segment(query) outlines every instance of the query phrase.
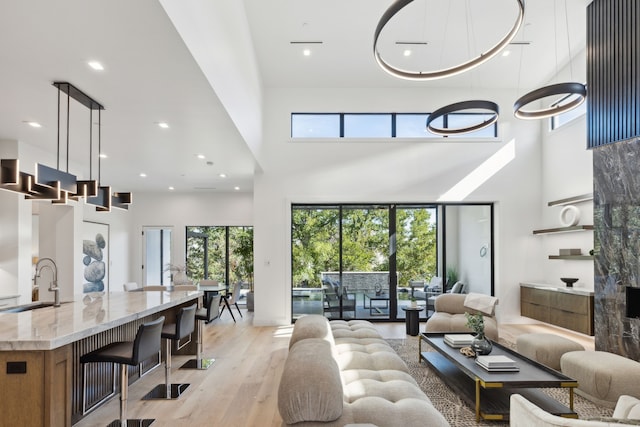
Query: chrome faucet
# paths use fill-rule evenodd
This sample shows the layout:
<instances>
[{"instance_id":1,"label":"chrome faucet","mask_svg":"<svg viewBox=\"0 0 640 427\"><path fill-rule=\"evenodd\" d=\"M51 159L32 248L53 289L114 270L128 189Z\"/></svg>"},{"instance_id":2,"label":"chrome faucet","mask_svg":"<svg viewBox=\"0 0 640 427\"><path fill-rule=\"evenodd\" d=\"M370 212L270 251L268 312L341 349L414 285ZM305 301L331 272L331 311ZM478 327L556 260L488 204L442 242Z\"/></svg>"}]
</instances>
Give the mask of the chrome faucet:
<instances>
[{"instance_id":1,"label":"chrome faucet","mask_svg":"<svg viewBox=\"0 0 640 427\"><path fill-rule=\"evenodd\" d=\"M36 269L34 279L34 284L37 285L37 278L41 277L42 270L46 268L50 269L52 273L53 277L48 289L50 292L54 292L54 307L59 307L60 303L59 288L57 282L57 267L54 261L50 258L40 258L36 265Z\"/></svg>"}]
</instances>

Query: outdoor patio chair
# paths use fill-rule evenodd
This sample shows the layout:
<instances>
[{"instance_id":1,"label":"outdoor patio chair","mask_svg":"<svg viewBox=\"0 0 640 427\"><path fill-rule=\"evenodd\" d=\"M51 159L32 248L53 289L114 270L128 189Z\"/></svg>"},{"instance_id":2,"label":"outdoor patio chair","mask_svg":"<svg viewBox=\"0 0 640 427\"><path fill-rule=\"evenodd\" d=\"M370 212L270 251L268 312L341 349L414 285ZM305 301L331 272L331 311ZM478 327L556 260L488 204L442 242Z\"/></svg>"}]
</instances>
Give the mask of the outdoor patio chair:
<instances>
[{"instance_id":1,"label":"outdoor patio chair","mask_svg":"<svg viewBox=\"0 0 640 427\"><path fill-rule=\"evenodd\" d=\"M342 308L343 312L353 312L355 318L356 304L356 297L355 293L349 292L346 286L341 287L338 285L334 285L329 283L323 282L323 308L325 313L339 313L340 309L340 302L342 299Z\"/></svg>"}]
</instances>

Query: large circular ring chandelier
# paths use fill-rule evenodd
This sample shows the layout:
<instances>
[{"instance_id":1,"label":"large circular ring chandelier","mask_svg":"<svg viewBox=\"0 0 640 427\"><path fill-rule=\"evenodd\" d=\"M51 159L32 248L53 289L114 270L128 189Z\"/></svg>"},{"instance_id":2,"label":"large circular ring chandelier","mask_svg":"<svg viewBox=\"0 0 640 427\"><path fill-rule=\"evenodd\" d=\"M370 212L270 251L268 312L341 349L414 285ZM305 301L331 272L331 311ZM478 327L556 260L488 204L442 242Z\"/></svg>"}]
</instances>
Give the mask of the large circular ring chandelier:
<instances>
[{"instance_id":1,"label":"large circular ring chandelier","mask_svg":"<svg viewBox=\"0 0 640 427\"><path fill-rule=\"evenodd\" d=\"M488 127L497 121L499 116L499 107L495 102L482 100L471 100L451 104L436 110L430 114L426 122L426 126L428 131L434 134L443 136L458 135L473 132ZM439 118L452 113L471 109L481 109L489 111L492 115L486 120L477 124L462 128L436 128L431 124Z\"/></svg>"},{"instance_id":2,"label":"large circular ring chandelier","mask_svg":"<svg viewBox=\"0 0 640 427\"><path fill-rule=\"evenodd\" d=\"M505 46L509 44L516 35L523 21L524 15L524 0L516 0L519 10L518 16L510 32L499 42L487 51L468 61L452 67L433 71L410 71L394 67L383 59L378 51L377 47L379 36L382 31L393 16L414 0L396 0L385 12L381 18L376 28L373 43L374 56L378 64L387 72L396 77L411 80L433 80L453 76L469 70L489 60L502 50Z\"/></svg>"},{"instance_id":3,"label":"large circular ring chandelier","mask_svg":"<svg viewBox=\"0 0 640 427\"><path fill-rule=\"evenodd\" d=\"M582 83L571 82L555 84L540 88L526 94L518 99L514 104L514 114L517 118L524 119L541 119L557 115L571 110L577 107L584 102L587 94L586 88ZM535 110L524 110L523 107L535 101L541 100L546 97L567 94L567 98L568 102L564 103L561 101L555 103L548 107Z\"/></svg>"}]
</instances>

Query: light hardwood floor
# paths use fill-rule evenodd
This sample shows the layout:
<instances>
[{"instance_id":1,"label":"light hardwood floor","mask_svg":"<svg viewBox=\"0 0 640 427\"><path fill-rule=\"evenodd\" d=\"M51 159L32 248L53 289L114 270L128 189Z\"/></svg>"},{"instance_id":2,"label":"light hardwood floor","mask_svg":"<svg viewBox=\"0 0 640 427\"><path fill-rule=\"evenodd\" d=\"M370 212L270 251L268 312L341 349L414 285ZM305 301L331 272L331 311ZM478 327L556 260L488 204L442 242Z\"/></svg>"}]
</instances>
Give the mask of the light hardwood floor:
<instances>
[{"instance_id":1,"label":"light hardwood floor","mask_svg":"<svg viewBox=\"0 0 640 427\"><path fill-rule=\"evenodd\" d=\"M205 356L217 358L215 364L206 371L176 369L190 357L175 355L173 359L172 382L187 382L192 385L178 401L141 401L142 396L157 384L164 382L164 367L160 366L129 387L128 414L130 418L156 418L155 426L192 426L257 427L280 426L281 420L277 408L277 395L279 380L287 354L288 343L292 326L276 327L254 327L252 314L243 309L244 319L236 315L237 323L225 312L222 318L204 327ZM564 335L581 343L588 349L593 349L593 338L549 326L537 325L500 325L500 333L506 339L513 342L520 333L539 332L550 332ZM75 425L81 427L106 425L119 416L119 395ZM406 338L404 323L375 323L382 336L387 339Z\"/></svg>"}]
</instances>

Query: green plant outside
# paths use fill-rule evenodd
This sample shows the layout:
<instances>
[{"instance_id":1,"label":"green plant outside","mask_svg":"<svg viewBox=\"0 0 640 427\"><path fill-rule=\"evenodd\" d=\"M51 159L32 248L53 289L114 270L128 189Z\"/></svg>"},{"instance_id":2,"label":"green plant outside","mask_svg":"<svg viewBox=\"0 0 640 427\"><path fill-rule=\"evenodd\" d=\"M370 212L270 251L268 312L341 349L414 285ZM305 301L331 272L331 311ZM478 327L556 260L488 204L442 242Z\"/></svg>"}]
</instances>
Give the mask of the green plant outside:
<instances>
[{"instance_id":1,"label":"green plant outside","mask_svg":"<svg viewBox=\"0 0 640 427\"><path fill-rule=\"evenodd\" d=\"M292 213L292 278L294 287L321 287L321 272L340 270L340 223L340 213L338 208L293 208ZM342 220L342 271L389 271L389 238L388 209L364 208L344 208ZM408 287L410 280L429 280L437 272L436 237L436 225L431 219L432 209L406 209L398 208L396 212L396 261L398 276L398 287ZM409 299L408 295L401 293L399 299Z\"/></svg>"},{"instance_id":2,"label":"green plant outside","mask_svg":"<svg viewBox=\"0 0 640 427\"><path fill-rule=\"evenodd\" d=\"M188 277L194 281L209 279L217 280L219 283L232 285L239 282L246 282L253 286L253 227L217 226L204 226L200 227L188 227L187 248L187 258L186 262ZM229 260L226 259L226 236L227 228L229 233ZM205 277L205 251L207 251L208 265L208 277ZM229 266L229 280L225 277L227 262ZM208 239L208 245L205 246L205 235Z\"/></svg>"}]
</instances>

